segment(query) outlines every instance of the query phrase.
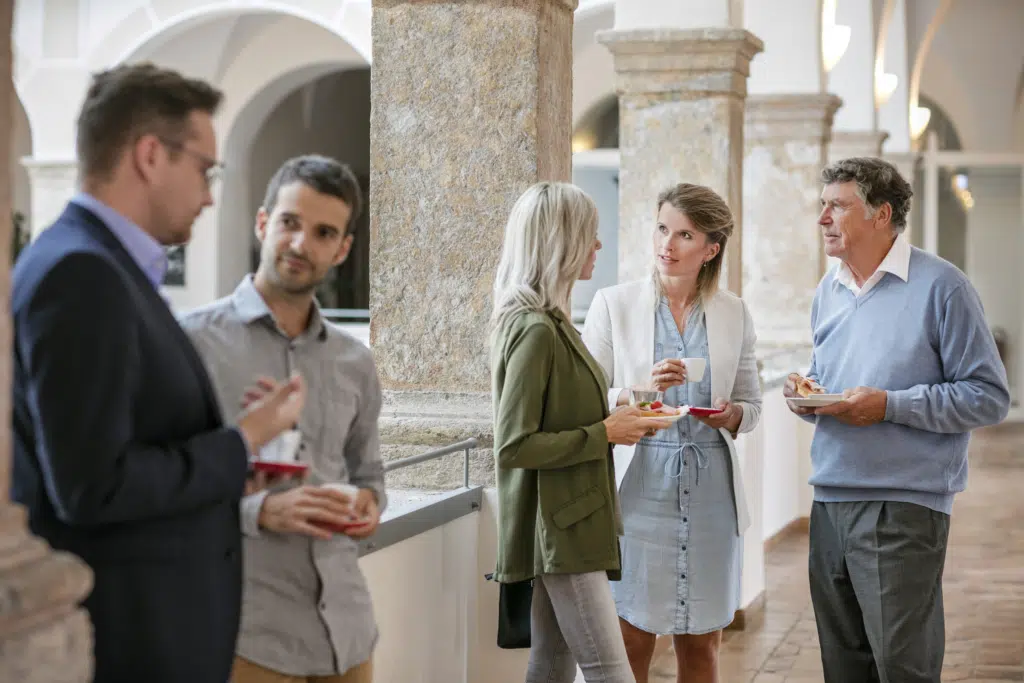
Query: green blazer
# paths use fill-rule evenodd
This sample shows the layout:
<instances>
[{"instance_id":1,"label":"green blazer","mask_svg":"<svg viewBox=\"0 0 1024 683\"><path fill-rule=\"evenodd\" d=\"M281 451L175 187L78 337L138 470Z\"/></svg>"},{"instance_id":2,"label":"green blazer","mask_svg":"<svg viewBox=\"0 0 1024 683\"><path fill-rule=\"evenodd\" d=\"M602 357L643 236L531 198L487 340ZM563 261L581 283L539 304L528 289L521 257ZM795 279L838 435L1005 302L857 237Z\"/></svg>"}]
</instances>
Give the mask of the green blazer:
<instances>
[{"instance_id":1,"label":"green blazer","mask_svg":"<svg viewBox=\"0 0 1024 683\"><path fill-rule=\"evenodd\" d=\"M498 496L498 552L495 579L503 583L522 581L543 573L581 573L605 570L613 581L620 578L619 532L621 527L611 448L603 422L607 415L607 380L574 327L562 314L529 312L516 316L497 332L492 349L492 372L495 419L494 442Z\"/></svg>"}]
</instances>

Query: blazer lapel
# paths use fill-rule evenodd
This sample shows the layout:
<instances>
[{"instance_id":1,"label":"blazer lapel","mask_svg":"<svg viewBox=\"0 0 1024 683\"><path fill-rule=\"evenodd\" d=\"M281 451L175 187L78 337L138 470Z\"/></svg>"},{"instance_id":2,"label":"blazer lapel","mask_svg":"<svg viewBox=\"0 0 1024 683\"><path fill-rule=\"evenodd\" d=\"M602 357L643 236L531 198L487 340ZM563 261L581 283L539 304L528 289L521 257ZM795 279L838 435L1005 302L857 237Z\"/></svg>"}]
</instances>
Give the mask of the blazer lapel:
<instances>
[{"instance_id":1,"label":"blazer lapel","mask_svg":"<svg viewBox=\"0 0 1024 683\"><path fill-rule=\"evenodd\" d=\"M559 330L577 356L581 359L593 378L601 396L601 403L605 408L606 416L608 411L605 399L608 388L604 373L591 354L586 348L579 334L571 322L565 318L562 314L558 313L555 317L558 323Z\"/></svg>"}]
</instances>

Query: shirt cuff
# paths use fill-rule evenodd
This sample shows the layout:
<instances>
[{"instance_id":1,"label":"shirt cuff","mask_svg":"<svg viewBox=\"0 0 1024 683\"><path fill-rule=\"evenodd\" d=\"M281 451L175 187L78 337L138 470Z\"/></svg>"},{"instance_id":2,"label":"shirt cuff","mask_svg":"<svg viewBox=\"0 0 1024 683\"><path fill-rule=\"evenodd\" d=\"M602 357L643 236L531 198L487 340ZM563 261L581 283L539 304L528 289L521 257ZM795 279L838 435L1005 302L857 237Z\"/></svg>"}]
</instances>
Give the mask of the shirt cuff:
<instances>
[{"instance_id":1,"label":"shirt cuff","mask_svg":"<svg viewBox=\"0 0 1024 683\"><path fill-rule=\"evenodd\" d=\"M254 537L259 537L261 534L259 524L259 519L260 511L266 497L270 492L266 489L256 493L243 497L240 503L240 515L241 531L245 536Z\"/></svg>"},{"instance_id":2,"label":"shirt cuff","mask_svg":"<svg viewBox=\"0 0 1024 683\"><path fill-rule=\"evenodd\" d=\"M884 420L888 422L896 422L899 415L903 413L903 407L901 404L899 393L892 391L886 391L886 404Z\"/></svg>"}]
</instances>

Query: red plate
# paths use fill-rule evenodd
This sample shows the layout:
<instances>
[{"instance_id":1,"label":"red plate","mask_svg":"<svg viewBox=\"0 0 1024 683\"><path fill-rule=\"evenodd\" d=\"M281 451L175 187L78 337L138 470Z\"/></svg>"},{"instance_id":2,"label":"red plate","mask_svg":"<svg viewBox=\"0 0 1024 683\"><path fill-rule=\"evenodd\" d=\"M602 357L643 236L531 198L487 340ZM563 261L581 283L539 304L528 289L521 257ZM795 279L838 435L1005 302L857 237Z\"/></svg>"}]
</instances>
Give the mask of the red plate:
<instances>
[{"instance_id":1,"label":"red plate","mask_svg":"<svg viewBox=\"0 0 1024 683\"><path fill-rule=\"evenodd\" d=\"M689 410L689 414L699 417L706 417L724 412L722 409L697 407L691 407Z\"/></svg>"},{"instance_id":2,"label":"red plate","mask_svg":"<svg viewBox=\"0 0 1024 683\"><path fill-rule=\"evenodd\" d=\"M369 523L364 521L362 522L355 522L344 525L335 525L327 523L318 523L318 526L338 533L348 533L346 532L357 530L367 525Z\"/></svg>"},{"instance_id":3,"label":"red plate","mask_svg":"<svg viewBox=\"0 0 1024 683\"><path fill-rule=\"evenodd\" d=\"M272 474L304 474L309 468L308 464L296 463L286 463L271 461L265 461L257 459L249 460L256 471L260 471Z\"/></svg>"}]
</instances>

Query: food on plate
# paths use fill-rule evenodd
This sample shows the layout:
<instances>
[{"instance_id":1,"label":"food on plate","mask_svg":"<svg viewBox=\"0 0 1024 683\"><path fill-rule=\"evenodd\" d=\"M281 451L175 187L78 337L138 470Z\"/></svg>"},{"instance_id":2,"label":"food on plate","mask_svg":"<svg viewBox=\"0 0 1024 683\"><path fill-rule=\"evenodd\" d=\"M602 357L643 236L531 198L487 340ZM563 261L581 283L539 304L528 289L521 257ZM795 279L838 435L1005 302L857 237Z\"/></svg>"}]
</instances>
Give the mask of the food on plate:
<instances>
[{"instance_id":1,"label":"food on plate","mask_svg":"<svg viewBox=\"0 0 1024 683\"><path fill-rule=\"evenodd\" d=\"M674 416L679 414L679 409L675 407L665 405L660 401L652 402L640 402L635 405L641 412L641 416L654 418L670 416Z\"/></svg>"},{"instance_id":2,"label":"food on plate","mask_svg":"<svg viewBox=\"0 0 1024 683\"><path fill-rule=\"evenodd\" d=\"M795 375L793 379L796 392L802 397L806 398L818 394L822 394L826 393L825 388L818 384L815 380L798 375Z\"/></svg>"}]
</instances>

